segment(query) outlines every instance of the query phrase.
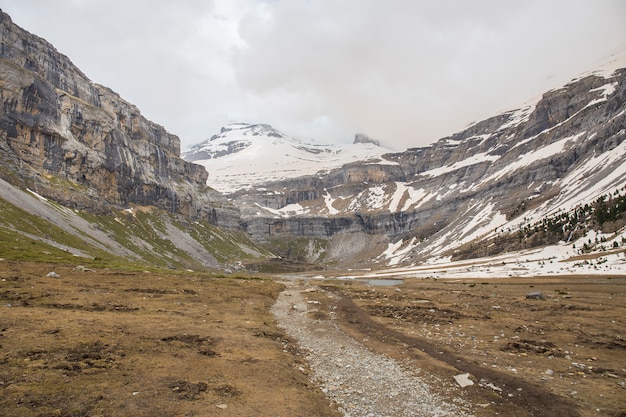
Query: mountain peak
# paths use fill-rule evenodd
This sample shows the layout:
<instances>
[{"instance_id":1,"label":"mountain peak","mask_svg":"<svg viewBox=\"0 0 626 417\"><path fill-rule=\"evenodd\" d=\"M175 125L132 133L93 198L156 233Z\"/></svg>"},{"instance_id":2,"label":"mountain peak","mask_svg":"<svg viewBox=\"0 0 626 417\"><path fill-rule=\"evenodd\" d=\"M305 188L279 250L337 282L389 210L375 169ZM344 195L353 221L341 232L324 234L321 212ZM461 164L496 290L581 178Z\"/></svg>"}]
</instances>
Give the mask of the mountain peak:
<instances>
[{"instance_id":1,"label":"mountain peak","mask_svg":"<svg viewBox=\"0 0 626 417\"><path fill-rule=\"evenodd\" d=\"M183 159L203 165L210 174L208 184L219 191L230 192L273 181L315 174L321 171L328 171L356 161L380 161L383 154L390 152L365 135L359 133L355 137L355 143L374 144L378 146L361 146L328 144L324 145L302 141L285 135L267 124L234 123L221 128L220 133L201 143L193 146L183 152Z\"/></svg>"},{"instance_id":2,"label":"mountain peak","mask_svg":"<svg viewBox=\"0 0 626 417\"><path fill-rule=\"evenodd\" d=\"M372 144L378 146L380 146L380 141L371 138L365 134L363 133L356 133L354 139L353 144L360 144L358 143L365 144Z\"/></svg>"},{"instance_id":3,"label":"mountain peak","mask_svg":"<svg viewBox=\"0 0 626 417\"><path fill-rule=\"evenodd\" d=\"M215 138L219 138L221 134L224 134L228 132L239 132L243 136L258 136L279 138L283 138L285 135L272 127L271 125L267 124L260 124L238 123L232 123L221 128L220 135L214 135L211 139Z\"/></svg>"}]
</instances>

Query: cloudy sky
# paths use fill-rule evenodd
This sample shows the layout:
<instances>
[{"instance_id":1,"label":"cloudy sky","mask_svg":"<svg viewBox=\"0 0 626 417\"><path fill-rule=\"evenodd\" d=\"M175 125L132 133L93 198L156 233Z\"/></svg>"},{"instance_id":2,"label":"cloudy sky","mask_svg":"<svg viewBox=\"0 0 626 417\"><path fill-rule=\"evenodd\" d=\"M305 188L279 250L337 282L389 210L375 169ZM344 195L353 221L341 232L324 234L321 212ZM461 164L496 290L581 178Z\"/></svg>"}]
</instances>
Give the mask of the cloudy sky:
<instances>
[{"instance_id":1,"label":"cloudy sky","mask_svg":"<svg viewBox=\"0 0 626 417\"><path fill-rule=\"evenodd\" d=\"M279 130L302 139L313 139L319 143L350 143L356 132L363 132L396 150L425 145L464 128L468 124L517 107L532 97L559 86L626 48L626 0L533 0L515 1L487 0L93 0L0 0L0 9L10 14L16 24L46 39L67 56L93 81L108 86L139 107L144 115L180 137L184 148L218 133L221 126L233 122L269 123Z\"/></svg>"}]
</instances>

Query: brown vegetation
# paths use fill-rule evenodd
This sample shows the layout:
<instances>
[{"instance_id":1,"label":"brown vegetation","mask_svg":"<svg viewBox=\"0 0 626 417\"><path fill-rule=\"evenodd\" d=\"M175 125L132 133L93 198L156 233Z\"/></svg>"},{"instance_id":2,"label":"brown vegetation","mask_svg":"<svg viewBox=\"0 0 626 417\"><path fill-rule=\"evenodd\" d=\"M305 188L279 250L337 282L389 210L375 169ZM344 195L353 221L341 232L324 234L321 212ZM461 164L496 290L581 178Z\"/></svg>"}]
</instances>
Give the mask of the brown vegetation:
<instances>
[{"instance_id":1,"label":"brown vegetation","mask_svg":"<svg viewBox=\"0 0 626 417\"><path fill-rule=\"evenodd\" d=\"M269 310L282 286L270 280L226 278L195 274L170 274L114 271L87 271L66 267L3 261L0 273L0 416L192 416L196 415L243 416L331 416L336 414L322 393L309 382L307 375L297 368L306 369L296 349L276 326ZM53 269L61 278L46 277Z\"/></svg>"},{"instance_id":2,"label":"brown vegetation","mask_svg":"<svg viewBox=\"0 0 626 417\"><path fill-rule=\"evenodd\" d=\"M370 287L350 282L324 287L329 291L341 295L340 301L328 306L336 312L345 329L371 348L438 377L447 384L455 374L468 372L475 384L462 390L474 405L476 416L619 416L626 415L626 334L626 277L569 277L469 280L409 280L401 287ZM533 299L525 297L531 292L541 292L543 297Z\"/></svg>"}]
</instances>

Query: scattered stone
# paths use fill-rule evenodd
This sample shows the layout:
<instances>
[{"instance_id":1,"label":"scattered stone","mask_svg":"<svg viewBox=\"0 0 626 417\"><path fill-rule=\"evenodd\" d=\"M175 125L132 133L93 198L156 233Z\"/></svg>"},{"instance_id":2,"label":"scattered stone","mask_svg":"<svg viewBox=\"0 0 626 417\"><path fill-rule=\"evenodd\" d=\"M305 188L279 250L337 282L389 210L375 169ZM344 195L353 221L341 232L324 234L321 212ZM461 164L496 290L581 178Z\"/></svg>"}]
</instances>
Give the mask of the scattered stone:
<instances>
[{"instance_id":1,"label":"scattered stone","mask_svg":"<svg viewBox=\"0 0 626 417\"><path fill-rule=\"evenodd\" d=\"M180 399L195 400L200 394L207 391L208 387L207 383L201 382L195 383L190 383L186 381L179 381L168 385L171 390L179 394Z\"/></svg>"},{"instance_id":2,"label":"scattered stone","mask_svg":"<svg viewBox=\"0 0 626 417\"><path fill-rule=\"evenodd\" d=\"M500 392L500 394L503 390L499 387L496 386L492 383L488 383L484 380L482 378L479 385L484 388L488 388L496 392Z\"/></svg>"},{"instance_id":3,"label":"scattered stone","mask_svg":"<svg viewBox=\"0 0 626 417\"><path fill-rule=\"evenodd\" d=\"M89 272L94 271L82 265L79 265L75 267L75 271L80 272Z\"/></svg>"},{"instance_id":4,"label":"scattered stone","mask_svg":"<svg viewBox=\"0 0 626 417\"><path fill-rule=\"evenodd\" d=\"M223 410L227 409L228 405L226 404L217 404L216 407Z\"/></svg>"},{"instance_id":5,"label":"scattered stone","mask_svg":"<svg viewBox=\"0 0 626 417\"><path fill-rule=\"evenodd\" d=\"M547 375L553 375L554 373L554 371L550 369L547 369L544 373Z\"/></svg>"},{"instance_id":6,"label":"scattered stone","mask_svg":"<svg viewBox=\"0 0 626 417\"><path fill-rule=\"evenodd\" d=\"M526 295L526 299L540 300L544 300L546 299L544 295L540 292L531 292Z\"/></svg>"},{"instance_id":7,"label":"scattered stone","mask_svg":"<svg viewBox=\"0 0 626 417\"><path fill-rule=\"evenodd\" d=\"M299 311L306 310L308 306L301 292L300 283L289 281L285 283L289 289L280 294L272 310L281 326L298 344L305 351L312 378L329 398L337 403L338 407L345 415L356 416L398 416L402 415L421 416L468 416L472 414L464 408L470 405L460 398L450 401L444 401L418 376L408 372L397 362L383 355L373 353L360 342L342 331L332 317L321 321L316 319L309 314L293 314L294 304Z\"/></svg>"},{"instance_id":8,"label":"scattered stone","mask_svg":"<svg viewBox=\"0 0 626 417\"><path fill-rule=\"evenodd\" d=\"M50 278L60 278L60 275L57 273L53 271L49 272L46 276Z\"/></svg>"},{"instance_id":9,"label":"scattered stone","mask_svg":"<svg viewBox=\"0 0 626 417\"><path fill-rule=\"evenodd\" d=\"M463 374L455 375L454 377L455 381L459 384L459 386L463 388L469 386L474 385L474 382L470 379L469 378L470 373L465 373Z\"/></svg>"}]
</instances>

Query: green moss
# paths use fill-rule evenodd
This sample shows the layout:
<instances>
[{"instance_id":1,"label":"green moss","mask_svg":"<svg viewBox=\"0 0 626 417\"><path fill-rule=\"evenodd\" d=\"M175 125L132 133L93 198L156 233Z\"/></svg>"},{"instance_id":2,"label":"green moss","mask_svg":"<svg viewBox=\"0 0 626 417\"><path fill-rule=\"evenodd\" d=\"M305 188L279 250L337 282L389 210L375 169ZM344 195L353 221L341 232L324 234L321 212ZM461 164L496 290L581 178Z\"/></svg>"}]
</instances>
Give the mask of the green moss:
<instances>
[{"instance_id":1,"label":"green moss","mask_svg":"<svg viewBox=\"0 0 626 417\"><path fill-rule=\"evenodd\" d=\"M54 189L67 190L74 192L82 192L86 193L89 189L87 187L76 182L68 179L57 176L51 175L46 175L46 180L47 178L49 185Z\"/></svg>"},{"instance_id":2,"label":"green moss","mask_svg":"<svg viewBox=\"0 0 626 417\"><path fill-rule=\"evenodd\" d=\"M129 212L124 210L111 215L96 215L82 211L80 215L92 224L96 224L101 228L109 233L117 243L139 256L141 264L153 267L187 268L187 262L193 261L189 255L175 246L167 237L164 222L159 216L148 212L137 211Z\"/></svg>"},{"instance_id":3,"label":"green moss","mask_svg":"<svg viewBox=\"0 0 626 417\"><path fill-rule=\"evenodd\" d=\"M195 221L192 227L186 231L197 241L213 256L220 262L225 263L227 262L253 260L262 257L272 257L271 253L255 244L242 232L227 232L205 221Z\"/></svg>"}]
</instances>

